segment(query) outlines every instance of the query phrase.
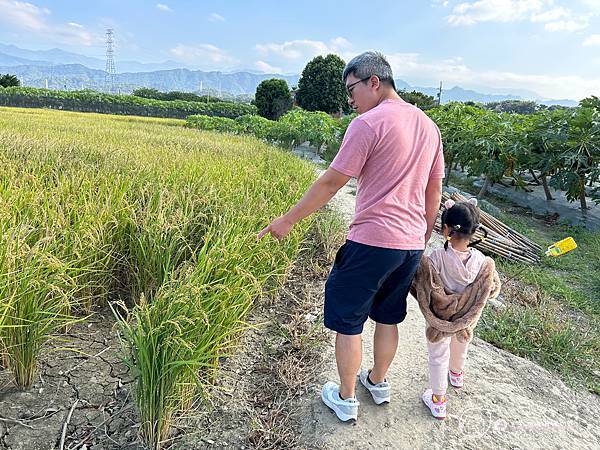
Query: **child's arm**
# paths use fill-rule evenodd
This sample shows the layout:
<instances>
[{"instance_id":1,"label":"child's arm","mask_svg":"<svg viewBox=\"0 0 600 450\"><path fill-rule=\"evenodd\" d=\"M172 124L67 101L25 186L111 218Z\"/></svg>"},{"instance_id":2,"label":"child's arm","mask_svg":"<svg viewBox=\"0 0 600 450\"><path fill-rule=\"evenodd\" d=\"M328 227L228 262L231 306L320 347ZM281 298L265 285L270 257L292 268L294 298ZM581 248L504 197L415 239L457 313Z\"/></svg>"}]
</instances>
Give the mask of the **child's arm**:
<instances>
[{"instance_id":1,"label":"child's arm","mask_svg":"<svg viewBox=\"0 0 600 450\"><path fill-rule=\"evenodd\" d=\"M430 178L425 191L425 204L426 214L425 216L427 224L427 231L425 237L425 242L427 243L431 236L436 220L440 206L442 191L442 178Z\"/></svg>"}]
</instances>

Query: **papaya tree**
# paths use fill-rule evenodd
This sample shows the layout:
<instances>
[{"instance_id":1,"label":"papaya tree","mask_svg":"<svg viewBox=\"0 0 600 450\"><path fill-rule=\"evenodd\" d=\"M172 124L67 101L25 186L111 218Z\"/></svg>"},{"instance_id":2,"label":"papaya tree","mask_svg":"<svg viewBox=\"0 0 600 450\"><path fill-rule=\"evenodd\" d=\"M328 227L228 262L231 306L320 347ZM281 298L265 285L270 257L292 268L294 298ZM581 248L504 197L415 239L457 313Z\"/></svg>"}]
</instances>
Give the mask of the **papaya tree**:
<instances>
[{"instance_id":1,"label":"papaya tree","mask_svg":"<svg viewBox=\"0 0 600 450\"><path fill-rule=\"evenodd\" d=\"M448 186L453 165L457 163L464 167L468 166L471 155L472 142L474 138L474 133L478 119L484 112L480 109L455 102L440 108L436 108L428 111L427 113L438 126L440 130L442 137L446 167L445 185Z\"/></svg>"},{"instance_id":2,"label":"papaya tree","mask_svg":"<svg viewBox=\"0 0 600 450\"><path fill-rule=\"evenodd\" d=\"M566 133L566 139L563 150L559 156L561 168L551 179L551 184L566 191L566 197L570 202L579 199L582 212L586 213L587 208L585 182L597 182L600 174L600 111L587 107L581 107L568 114L568 127Z\"/></svg>"},{"instance_id":3,"label":"papaya tree","mask_svg":"<svg viewBox=\"0 0 600 450\"><path fill-rule=\"evenodd\" d=\"M594 108L599 111L600 111L600 98L596 96L592 95L592 96L586 98L580 101L580 105L581 107Z\"/></svg>"},{"instance_id":4,"label":"papaya tree","mask_svg":"<svg viewBox=\"0 0 600 450\"><path fill-rule=\"evenodd\" d=\"M477 197L483 197L490 185L501 180L505 175L513 177L519 182L517 175L519 169L518 162L523 158L521 154L526 150L522 143L524 132L524 123L513 115L506 113L496 113L485 111L477 119L473 133L474 137L470 151L463 156L468 159L468 171L473 174L480 174L485 176L484 183Z\"/></svg>"},{"instance_id":5,"label":"papaya tree","mask_svg":"<svg viewBox=\"0 0 600 450\"><path fill-rule=\"evenodd\" d=\"M533 115L529 116L525 137L525 144L528 148L530 153L529 168L533 175L534 171L539 171L539 181L543 188L547 200L554 200L550 191L548 183L548 178L556 173L561 168L562 162L560 156L564 150L567 138L568 124L568 113L564 110L557 110L553 111L546 111Z\"/></svg>"}]
</instances>

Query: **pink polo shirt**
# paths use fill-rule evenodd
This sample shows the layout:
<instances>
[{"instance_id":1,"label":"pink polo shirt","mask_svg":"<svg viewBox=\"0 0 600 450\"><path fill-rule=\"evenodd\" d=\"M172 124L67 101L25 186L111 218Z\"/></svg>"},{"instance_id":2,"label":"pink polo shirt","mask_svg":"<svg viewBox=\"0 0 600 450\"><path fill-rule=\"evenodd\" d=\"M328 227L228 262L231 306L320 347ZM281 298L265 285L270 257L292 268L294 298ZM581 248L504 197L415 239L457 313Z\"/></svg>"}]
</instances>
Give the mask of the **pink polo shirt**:
<instances>
[{"instance_id":1,"label":"pink polo shirt","mask_svg":"<svg viewBox=\"0 0 600 450\"><path fill-rule=\"evenodd\" d=\"M429 179L444 178L444 160L440 133L434 122L418 108L402 100L389 100L385 101L353 120L347 130L340 149L330 167L343 174L358 178L358 184L355 213L348 235L349 240L378 247L411 250L423 250L425 246L425 235L427 227L425 215L425 192Z\"/></svg>"}]
</instances>

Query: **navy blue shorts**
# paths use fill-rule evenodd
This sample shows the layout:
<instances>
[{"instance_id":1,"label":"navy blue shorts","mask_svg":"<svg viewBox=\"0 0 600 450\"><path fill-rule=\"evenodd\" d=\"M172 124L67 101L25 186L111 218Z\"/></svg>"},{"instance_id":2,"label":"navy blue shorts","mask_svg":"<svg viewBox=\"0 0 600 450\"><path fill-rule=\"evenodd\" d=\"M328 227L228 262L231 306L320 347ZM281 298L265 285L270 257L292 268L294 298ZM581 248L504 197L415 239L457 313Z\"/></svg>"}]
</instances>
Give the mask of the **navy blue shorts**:
<instances>
[{"instance_id":1,"label":"navy blue shorts","mask_svg":"<svg viewBox=\"0 0 600 450\"><path fill-rule=\"evenodd\" d=\"M397 324L403 322L407 312L407 296L415 273L421 260L423 250L401 250L376 247L348 240L339 248L325 287L324 323L327 328L346 335L362 334L363 326L368 317L379 323L388 324Z\"/></svg>"}]
</instances>

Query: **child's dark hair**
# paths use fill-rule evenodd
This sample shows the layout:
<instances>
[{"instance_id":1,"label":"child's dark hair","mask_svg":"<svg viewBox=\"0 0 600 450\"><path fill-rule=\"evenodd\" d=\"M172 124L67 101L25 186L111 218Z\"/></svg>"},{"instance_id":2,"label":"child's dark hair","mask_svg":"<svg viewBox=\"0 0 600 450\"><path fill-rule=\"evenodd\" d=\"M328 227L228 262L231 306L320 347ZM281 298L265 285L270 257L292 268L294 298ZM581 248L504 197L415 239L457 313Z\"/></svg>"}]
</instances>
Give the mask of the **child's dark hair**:
<instances>
[{"instance_id":1,"label":"child's dark hair","mask_svg":"<svg viewBox=\"0 0 600 450\"><path fill-rule=\"evenodd\" d=\"M449 229L448 238L444 244L444 249L447 250L448 246L448 241L454 236L461 238L469 238L474 235L477 230L481 229L484 234L484 238L469 243L468 246L471 247L481 243L487 236L487 231L480 225L480 213L478 208L476 199L472 199L466 202L456 202L449 200L445 202L445 208L441 216L441 224L443 229L445 224Z\"/></svg>"}]
</instances>

